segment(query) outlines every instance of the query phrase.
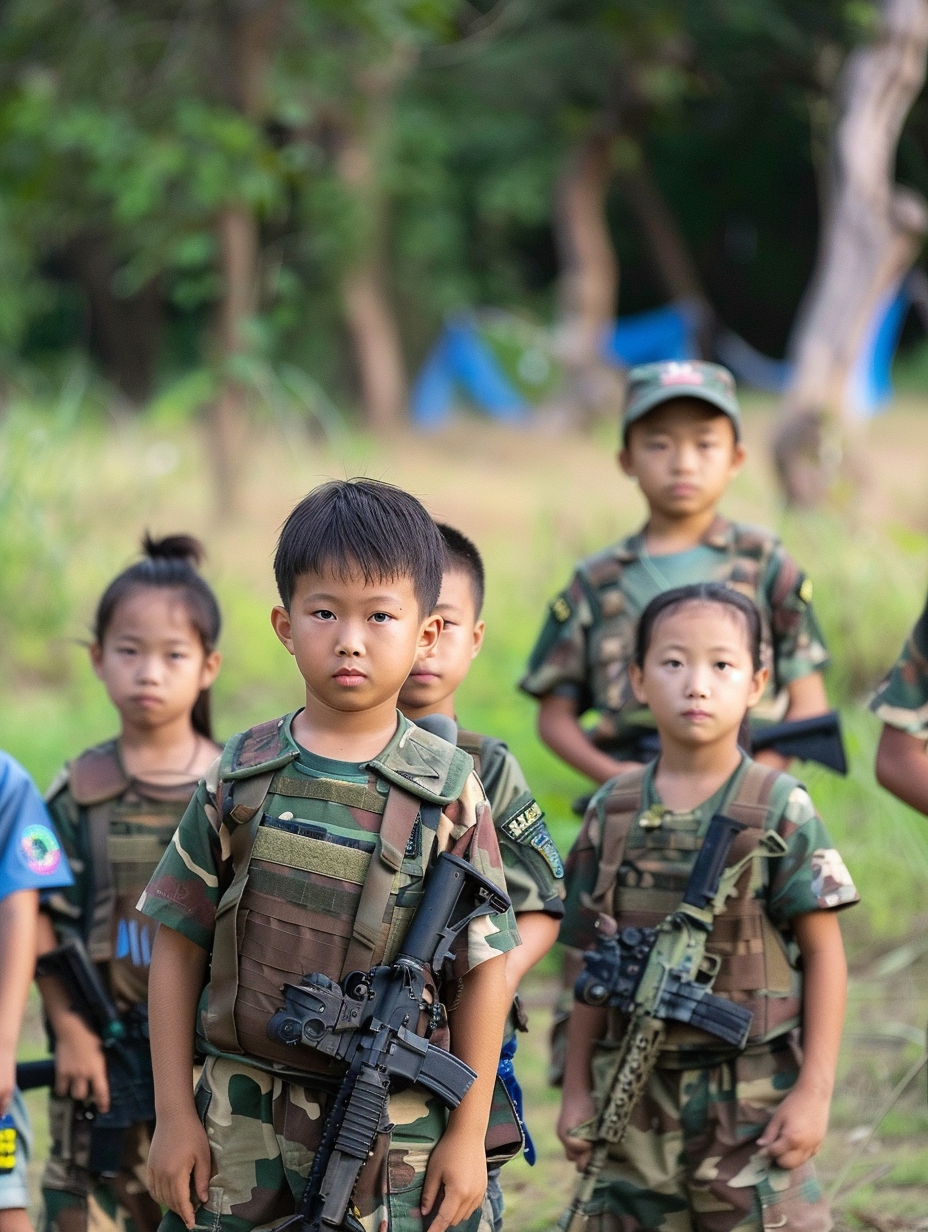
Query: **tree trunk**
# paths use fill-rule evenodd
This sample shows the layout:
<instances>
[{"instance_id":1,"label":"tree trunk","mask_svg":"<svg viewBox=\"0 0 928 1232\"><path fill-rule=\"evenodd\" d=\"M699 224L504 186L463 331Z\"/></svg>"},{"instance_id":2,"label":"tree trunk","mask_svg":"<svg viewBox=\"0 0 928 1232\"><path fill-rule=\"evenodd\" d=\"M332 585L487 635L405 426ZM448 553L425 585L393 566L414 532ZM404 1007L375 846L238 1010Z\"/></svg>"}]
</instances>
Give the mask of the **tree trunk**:
<instances>
[{"instance_id":1,"label":"tree trunk","mask_svg":"<svg viewBox=\"0 0 928 1232\"><path fill-rule=\"evenodd\" d=\"M376 154L380 126L393 82L366 81L365 117L357 127L342 126L336 164L342 182L348 187L360 207L361 225L357 255L343 277L341 289L342 306L357 362L365 424L374 431L394 430L404 419L407 400L407 380L398 327L387 290L383 260L384 233L383 204L377 181Z\"/></svg>"},{"instance_id":2,"label":"tree trunk","mask_svg":"<svg viewBox=\"0 0 928 1232\"><path fill-rule=\"evenodd\" d=\"M612 173L612 132L592 130L570 152L557 187L555 206L555 232L560 264L560 303L559 348L569 375L568 398L584 416L604 411L621 393L601 356L602 339L617 310L619 270L606 219L606 198Z\"/></svg>"},{"instance_id":3,"label":"tree trunk","mask_svg":"<svg viewBox=\"0 0 928 1232\"><path fill-rule=\"evenodd\" d=\"M904 121L923 84L928 43L928 0L882 0L875 39L848 56L841 78L839 117L832 141L827 214L823 221L816 268L795 328L791 348L795 371L783 404L781 421L774 443L775 458L785 493L792 503L809 506L821 501L833 482L841 455L840 438L858 414L849 377L878 304L899 282L913 262L928 225L928 208L920 195L893 182L896 148Z\"/></svg>"},{"instance_id":4,"label":"tree trunk","mask_svg":"<svg viewBox=\"0 0 928 1232\"><path fill-rule=\"evenodd\" d=\"M248 351L246 324L256 310L259 269L258 226L252 210L246 204L232 200L216 215L216 228L222 289L214 321L216 360L220 375L220 388L210 410L208 426L218 508L224 514L236 513L241 505L241 474L247 428L249 395L235 362ZM224 93L229 102L249 118L257 120L263 115L266 77L274 39L284 6L283 0L250 0L246 3L233 5L223 32L225 55Z\"/></svg>"},{"instance_id":5,"label":"tree trunk","mask_svg":"<svg viewBox=\"0 0 928 1232\"><path fill-rule=\"evenodd\" d=\"M105 374L122 393L130 404L139 407L150 397L161 343L163 319L159 279L153 279L130 296L117 296L112 289L116 266L107 236L100 232L84 232L72 241L68 249L69 263L86 296L89 318L89 343L91 351L98 357Z\"/></svg>"},{"instance_id":6,"label":"tree trunk","mask_svg":"<svg viewBox=\"0 0 928 1232\"><path fill-rule=\"evenodd\" d=\"M634 164L621 168L617 173L618 183L629 206L645 236L651 256L670 301L688 303L698 316L697 339L701 358L711 359L713 315L692 256L676 219L640 151Z\"/></svg>"}]
</instances>

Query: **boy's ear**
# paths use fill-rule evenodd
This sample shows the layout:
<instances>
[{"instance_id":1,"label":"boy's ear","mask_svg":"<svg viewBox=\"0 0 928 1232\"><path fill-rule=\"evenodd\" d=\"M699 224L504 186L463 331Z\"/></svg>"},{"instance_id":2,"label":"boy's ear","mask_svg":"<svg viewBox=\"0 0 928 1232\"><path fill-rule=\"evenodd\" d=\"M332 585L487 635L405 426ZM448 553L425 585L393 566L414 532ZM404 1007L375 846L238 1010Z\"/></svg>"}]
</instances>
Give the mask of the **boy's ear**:
<instances>
[{"instance_id":1,"label":"boy's ear","mask_svg":"<svg viewBox=\"0 0 928 1232\"><path fill-rule=\"evenodd\" d=\"M278 638L292 656L294 651L292 637L292 628L290 614L284 606L276 604L270 615L271 624Z\"/></svg>"},{"instance_id":2,"label":"boy's ear","mask_svg":"<svg viewBox=\"0 0 928 1232\"><path fill-rule=\"evenodd\" d=\"M647 704L647 699L644 692L643 685L643 672L637 663L632 662L628 667L629 677L633 692L637 701L645 705Z\"/></svg>"},{"instance_id":3,"label":"boy's ear","mask_svg":"<svg viewBox=\"0 0 928 1232\"><path fill-rule=\"evenodd\" d=\"M475 621L473 632L473 638L472 659L478 655L482 647L485 634L486 624L483 619Z\"/></svg>"},{"instance_id":4,"label":"boy's ear","mask_svg":"<svg viewBox=\"0 0 928 1232\"><path fill-rule=\"evenodd\" d=\"M437 613L433 613L426 618L421 627L417 646L417 650L427 652L432 650L436 644L441 633L444 623L443 618Z\"/></svg>"},{"instance_id":5,"label":"boy's ear","mask_svg":"<svg viewBox=\"0 0 928 1232\"><path fill-rule=\"evenodd\" d=\"M741 471L747 457L747 450L744 444L739 441L735 441L733 445L731 468L732 477Z\"/></svg>"},{"instance_id":6,"label":"boy's ear","mask_svg":"<svg viewBox=\"0 0 928 1232\"><path fill-rule=\"evenodd\" d=\"M633 467L631 454L627 446L623 446L617 452L616 457L617 463L622 472L628 477L634 479L636 476Z\"/></svg>"}]
</instances>

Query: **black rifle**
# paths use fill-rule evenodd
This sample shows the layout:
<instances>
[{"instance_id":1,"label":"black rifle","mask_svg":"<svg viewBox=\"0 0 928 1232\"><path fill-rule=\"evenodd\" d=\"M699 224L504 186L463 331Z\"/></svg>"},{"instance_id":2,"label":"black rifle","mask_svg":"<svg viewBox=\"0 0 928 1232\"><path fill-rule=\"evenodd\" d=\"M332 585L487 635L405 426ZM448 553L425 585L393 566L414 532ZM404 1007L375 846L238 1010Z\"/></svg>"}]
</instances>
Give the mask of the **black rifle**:
<instances>
[{"instance_id":1,"label":"black rifle","mask_svg":"<svg viewBox=\"0 0 928 1232\"><path fill-rule=\"evenodd\" d=\"M443 852L429 875L423 897L394 964L348 974L340 985L318 973L305 975L300 985L284 984L285 1005L268 1021L267 1032L270 1039L296 1047L308 1046L349 1066L333 1101L297 1214L278 1226L276 1232L292 1227L304 1232L361 1232L362 1225L350 1207L355 1184L379 1134L389 1132L388 1103L390 1092L417 1083L439 1097L449 1109L457 1107L477 1076L468 1066L427 1039L441 1017L440 1003L427 995L450 953L455 938L477 917L506 910L510 900L466 861ZM420 1018L428 1014L425 1034L419 1034Z\"/></svg>"},{"instance_id":2,"label":"black rifle","mask_svg":"<svg viewBox=\"0 0 928 1232\"><path fill-rule=\"evenodd\" d=\"M616 1007L630 1019L613 1063L602 1107L593 1121L572 1131L593 1141L593 1151L578 1183L573 1200L559 1222L561 1232L586 1232L589 1221L588 1205L610 1150L623 1138L634 1109L658 1061L668 1020L693 1024L738 1049L745 1045L753 1016L745 1007L711 992L721 959L705 951L712 925L748 862L756 857L782 854L786 845L776 833L765 834L750 855L726 868L726 862L733 840L745 826L717 813L712 819L690 875L680 907L655 928L628 927L619 932L612 917L600 914L596 949L584 955L585 968L574 985L577 1000L590 1005Z\"/></svg>"},{"instance_id":3,"label":"black rifle","mask_svg":"<svg viewBox=\"0 0 928 1232\"><path fill-rule=\"evenodd\" d=\"M751 754L770 749L786 757L815 762L843 776L849 773L838 711L830 711L825 714L806 719L770 724L763 724L750 728ZM597 746L620 761L631 761L643 764L656 760L660 753L660 740L658 732L652 728L636 726L623 735L621 744ZM594 793L588 793L576 798L571 805L574 813L582 817Z\"/></svg>"},{"instance_id":4,"label":"black rifle","mask_svg":"<svg viewBox=\"0 0 928 1232\"><path fill-rule=\"evenodd\" d=\"M71 998L73 1010L82 1017L93 1032L97 1034L105 1048L118 1047L125 1038L126 1029L96 966L90 958L83 941L79 937L71 936L56 948L40 956L36 966L36 977L55 976L60 980Z\"/></svg>"},{"instance_id":5,"label":"black rifle","mask_svg":"<svg viewBox=\"0 0 928 1232\"><path fill-rule=\"evenodd\" d=\"M73 935L56 948L40 956L36 966L36 977L54 976L60 980L71 1000L71 1007L98 1037L108 1057L107 1069L111 1093L111 1107L109 1113L100 1113L92 1100L74 1101L73 1114L74 1128L85 1125L90 1131L90 1148L86 1166L93 1173L107 1177L118 1176L121 1166L127 1129L133 1122L143 1118L134 1107L120 1108L120 1095L127 1094L132 1100L135 1062L129 1043L127 1028L120 1016L96 965L90 958L82 939ZM23 1074L30 1086L54 1085L53 1061L36 1063L33 1071ZM40 1081L47 1072L38 1067L45 1065L53 1068L46 1081Z\"/></svg>"},{"instance_id":6,"label":"black rifle","mask_svg":"<svg viewBox=\"0 0 928 1232\"><path fill-rule=\"evenodd\" d=\"M26 1091L53 1086L55 1079L55 1068L54 1059L50 1057L37 1060L17 1063L15 1070L15 1081L17 1088L21 1091Z\"/></svg>"}]
</instances>

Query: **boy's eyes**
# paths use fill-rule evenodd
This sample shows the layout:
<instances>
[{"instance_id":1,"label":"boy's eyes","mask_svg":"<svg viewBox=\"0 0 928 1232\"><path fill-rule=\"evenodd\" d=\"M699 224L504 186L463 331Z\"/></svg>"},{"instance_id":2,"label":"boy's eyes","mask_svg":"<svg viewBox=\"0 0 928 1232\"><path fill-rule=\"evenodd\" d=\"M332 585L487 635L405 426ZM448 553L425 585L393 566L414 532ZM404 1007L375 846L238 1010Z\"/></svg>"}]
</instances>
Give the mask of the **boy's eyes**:
<instances>
[{"instance_id":1,"label":"boy's eyes","mask_svg":"<svg viewBox=\"0 0 928 1232\"><path fill-rule=\"evenodd\" d=\"M327 609L319 609L311 613L313 616L322 620L331 620L335 619L334 613Z\"/></svg>"},{"instance_id":2,"label":"boy's eyes","mask_svg":"<svg viewBox=\"0 0 928 1232\"><path fill-rule=\"evenodd\" d=\"M384 612L375 612L370 618L373 623L384 624L392 620L393 618L391 614Z\"/></svg>"}]
</instances>

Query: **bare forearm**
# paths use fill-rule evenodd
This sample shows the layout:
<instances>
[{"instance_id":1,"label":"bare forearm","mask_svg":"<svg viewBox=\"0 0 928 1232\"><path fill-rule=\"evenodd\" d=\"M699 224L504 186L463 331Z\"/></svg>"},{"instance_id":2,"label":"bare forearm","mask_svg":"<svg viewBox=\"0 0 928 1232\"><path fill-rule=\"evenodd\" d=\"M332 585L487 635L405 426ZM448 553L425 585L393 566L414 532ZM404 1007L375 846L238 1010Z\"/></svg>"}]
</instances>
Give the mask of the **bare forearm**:
<instances>
[{"instance_id":1,"label":"bare forearm","mask_svg":"<svg viewBox=\"0 0 928 1232\"><path fill-rule=\"evenodd\" d=\"M604 1037L607 1010L578 1003L573 1008L567 1034L567 1045L563 1087L565 1101L588 1094L592 1088L592 1072L591 1065L593 1050L597 1041Z\"/></svg>"},{"instance_id":2,"label":"bare forearm","mask_svg":"<svg viewBox=\"0 0 928 1232\"><path fill-rule=\"evenodd\" d=\"M575 703L569 698L549 695L541 699L538 716L537 727L541 740L566 763L598 784L602 784L624 770L632 768L634 763L619 762L597 748L592 744L578 721Z\"/></svg>"},{"instance_id":3,"label":"bare forearm","mask_svg":"<svg viewBox=\"0 0 928 1232\"><path fill-rule=\"evenodd\" d=\"M794 926L802 957L804 978L803 1021L802 1033L803 1059L799 1080L800 1085L830 1100L834 1085L845 1011L847 988L847 970L842 940L837 919L832 913L817 912L795 918Z\"/></svg>"},{"instance_id":4,"label":"bare forearm","mask_svg":"<svg viewBox=\"0 0 928 1232\"><path fill-rule=\"evenodd\" d=\"M507 989L510 1000L514 997L525 974L544 957L555 943L559 928L559 921L543 912L523 912L516 917L522 944L505 955L505 970Z\"/></svg>"},{"instance_id":5,"label":"bare forearm","mask_svg":"<svg viewBox=\"0 0 928 1232\"><path fill-rule=\"evenodd\" d=\"M0 900L0 935L3 939L3 952L0 956L0 1050L11 1055L15 1051L30 985L35 969L38 892L34 890L17 890Z\"/></svg>"},{"instance_id":6,"label":"bare forearm","mask_svg":"<svg viewBox=\"0 0 928 1232\"><path fill-rule=\"evenodd\" d=\"M177 1112L188 1113L193 1106L192 1077L196 1009L203 985L208 955L204 950L177 932L162 925L157 932L153 946L149 985L149 1016L157 1116L168 1117Z\"/></svg>"},{"instance_id":7,"label":"bare forearm","mask_svg":"<svg viewBox=\"0 0 928 1232\"><path fill-rule=\"evenodd\" d=\"M449 1114L448 1132L485 1135L498 1065L505 1019L511 1002L506 990L506 956L500 955L481 964L466 975L459 1006L451 1015L452 1052L475 1071L477 1078L457 1109Z\"/></svg>"},{"instance_id":8,"label":"bare forearm","mask_svg":"<svg viewBox=\"0 0 928 1232\"><path fill-rule=\"evenodd\" d=\"M928 756L924 740L889 725L884 725L877 750L875 771L877 779L882 786L907 804L928 816Z\"/></svg>"}]
</instances>

